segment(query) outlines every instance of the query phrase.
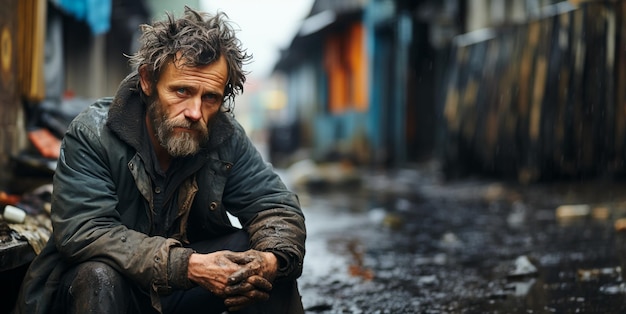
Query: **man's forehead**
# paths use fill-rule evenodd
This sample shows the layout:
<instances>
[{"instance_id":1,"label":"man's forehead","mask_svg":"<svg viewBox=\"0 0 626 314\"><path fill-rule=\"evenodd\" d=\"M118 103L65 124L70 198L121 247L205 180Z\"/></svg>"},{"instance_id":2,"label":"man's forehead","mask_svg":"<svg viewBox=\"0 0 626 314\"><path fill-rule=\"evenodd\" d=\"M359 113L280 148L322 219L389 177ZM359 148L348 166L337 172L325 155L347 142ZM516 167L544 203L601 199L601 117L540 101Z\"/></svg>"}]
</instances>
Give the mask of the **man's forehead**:
<instances>
[{"instance_id":1,"label":"man's forehead","mask_svg":"<svg viewBox=\"0 0 626 314\"><path fill-rule=\"evenodd\" d=\"M195 84L224 85L224 88L227 83L229 75L227 62L223 55L220 58L213 62L207 65L194 65L185 61L184 59L178 59L170 60L165 66L158 80L162 84Z\"/></svg>"},{"instance_id":2,"label":"man's forehead","mask_svg":"<svg viewBox=\"0 0 626 314\"><path fill-rule=\"evenodd\" d=\"M192 61L188 59L190 58L185 57L181 51L179 51L171 58L169 62L178 68L186 67L190 64L195 64L199 62L195 61L197 62L190 62ZM215 58L211 58L211 61L207 63L200 62L200 64L207 65L213 64L223 60L227 62L222 54L220 54L219 57Z\"/></svg>"}]
</instances>

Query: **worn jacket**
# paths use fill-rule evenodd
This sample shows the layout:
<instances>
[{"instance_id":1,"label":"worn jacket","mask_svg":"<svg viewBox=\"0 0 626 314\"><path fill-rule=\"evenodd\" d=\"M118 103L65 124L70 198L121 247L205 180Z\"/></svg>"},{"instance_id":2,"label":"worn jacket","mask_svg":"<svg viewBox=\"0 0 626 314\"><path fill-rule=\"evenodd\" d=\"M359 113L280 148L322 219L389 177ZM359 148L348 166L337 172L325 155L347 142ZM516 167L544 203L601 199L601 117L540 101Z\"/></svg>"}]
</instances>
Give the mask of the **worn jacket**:
<instances>
[{"instance_id":1,"label":"worn jacket","mask_svg":"<svg viewBox=\"0 0 626 314\"><path fill-rule=\"evenodd\" d=\"M301 274L304 255L305 229L304 220L296 195L288 191L271 167L264 162L240 126L229 114L220 113L211 124L209 141L204 149L185 164L184 175L173 196L177 204L178 211L165 235L150 235L154 216L152 181L145 170L147 157L140 154L142 142L147 139L141 138L145 108L136 90L137 75L128 77L121 85L115 98L102 98L74 119L64 137L53 182L52 219L54 233L41 254L33 261L26 275L16 308L17 313L47 313L61 274L72 265L89 260L101 261L113 267L150 293L153 306L160 311L159 297L175 289L187 289L195 286L187 279L187 263L192 250L182 247L189 239L209 239L235 230L227 216L227 211L239 219L244 229L249 232L252 249L275 252L281 263L277 280L294 280Z\"/></svg>"}]
</instances>

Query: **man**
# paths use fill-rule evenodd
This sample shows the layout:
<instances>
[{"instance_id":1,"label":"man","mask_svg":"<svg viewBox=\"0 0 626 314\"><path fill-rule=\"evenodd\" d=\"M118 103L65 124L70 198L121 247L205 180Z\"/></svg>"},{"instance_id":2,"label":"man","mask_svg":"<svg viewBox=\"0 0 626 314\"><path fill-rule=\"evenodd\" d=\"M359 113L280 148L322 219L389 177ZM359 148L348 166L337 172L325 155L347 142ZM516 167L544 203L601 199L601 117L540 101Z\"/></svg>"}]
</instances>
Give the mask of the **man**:
<instances>
[{"instance_id":1,"label":"man","mask_svg":"<svg viewBox=\"0 0 626 314\"><path fill-rule=\"evenodd\" d=\"M304 255L305 225L296 195L288 191L277 175L264 162L230 112L235 95L243 91L245 76L241 66L251 58L241 47L223 13L211 16L186 8L183 17L176 19L170 15L167 20L144 26L140 50L130 58L137 70L122 82L115 97L100 99L72 122L64 138L53 185L52 218L54 232L45 249L33 262L26 276L17 306L19 313L150 313L221 313L227 310L239 313L304 313L295 279L301 274ZM238 218L243 226L242 231L231 225L227 212Z\"/></svg>"}]
</instances>

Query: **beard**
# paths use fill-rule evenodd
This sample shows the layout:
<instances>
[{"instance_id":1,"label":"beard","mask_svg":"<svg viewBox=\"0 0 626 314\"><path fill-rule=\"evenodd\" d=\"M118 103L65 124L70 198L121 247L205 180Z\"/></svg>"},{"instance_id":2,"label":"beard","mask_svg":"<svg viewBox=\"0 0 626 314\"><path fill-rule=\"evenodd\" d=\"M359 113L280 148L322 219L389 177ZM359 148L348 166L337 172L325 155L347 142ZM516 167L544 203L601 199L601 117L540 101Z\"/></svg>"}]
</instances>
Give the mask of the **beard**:
<instances>
[{"instance_id":1,"label":"beard","mask_svg":"<svg viewBox=\"0 0 626 314\"><path fill-rule=\"evenodd\" d=\"M208 141L209 135L208 126L200 121L192 121L185 119L168 118L167 114L164 109L162 104L156 99L152 99L147 110L148 116L152 123L156 137L161 146L166 149L170 156L175 157L182 157L196 154L200 149L204 147ZM192 130L197 132L176 132L175 128L184 128Z\"/></svg>"}]
</instances>

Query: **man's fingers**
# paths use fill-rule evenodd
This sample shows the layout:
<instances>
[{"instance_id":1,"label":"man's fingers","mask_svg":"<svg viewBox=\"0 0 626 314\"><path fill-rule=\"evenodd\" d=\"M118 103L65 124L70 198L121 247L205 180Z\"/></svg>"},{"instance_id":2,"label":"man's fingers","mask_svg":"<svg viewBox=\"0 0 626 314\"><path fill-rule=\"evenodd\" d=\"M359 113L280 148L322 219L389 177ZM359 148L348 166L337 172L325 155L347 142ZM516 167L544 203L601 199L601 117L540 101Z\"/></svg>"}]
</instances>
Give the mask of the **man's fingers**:
<instances>
[{"instance_id":1,"label":"man's fingers","mask_svg":"<svg viewBox=\"0 0 626 314\"><path fill-rule=\"evenodd\" d=\"M239 295L243 295L247 292L255 289L255 286L252 284L247 282L243 282L233 285L228 285L224 290L224 294L228 295L229 296Z\"/></svg>"},{"instance_id":2,"label":"man's fingers","mask_svg":"<svg viewBox=\"0 0 626 314\"><path fill-rule=\"evenodd\" d=\"M247 279L247 281L239 283L235 285L230 285L225 288L224 293L229 296L223 301L229 311L238 311L244 307L256 302L265 301L269 298L272 285L269 281L262 277L257 275L253 275Z\"/></svg>"},{"instance_id":3,"label":"man's fingers","mask_svg":"<svg viewBox=\"0 0 626 314\"><path fill-rule=\"evenodd\" d=\"M233 285L228 285L224 290L224 294L229 296L238 295L244 295L248 292L256 289L268 293L272 290L273 286L270 282L261 276L253 275L243 282L238 283Z\"/></svg>"},{"instance_id":4,"label":"man's fingers","mask_svg":"<svg viewBox=\"0 0 626 314\"><path fill-rule=\"evenodd\" d=\"M241 265L244 265L249 263L256 259L258 259L258 255L257 253L256 255L254 251L248 250L250 251L240 252L230 252L225 256L234 263Z\"/></svg>"},{"instance_id":5,"label":"man's fingers","mask_svg":"<svg viewBox=\"0 0 626 314\"><path fill-rule=\"evenodd\" d=\"M248 292L244 295L248 298L255 301L265 301L269 299L269 293L255 289Z\"/></svg>"},{"instance_id":6,"label":"man's fingers","mask_svg":"<svg viewBox=\"0 0 626 314\"><path fill-rule=\"evenodd\" d=\"M249 277L255 274L256 274L258 267L250 267L250 264L249 264L242 267L238 270L234 272L229 276L228 280L228 284L235 284L244 281Z\"/></svg>"},{"instance_id":7,"label":"man's fingers","mask_svg":"<svg viewBox=\"0 0 626 314\"><path fill-rule=\"evenodd\" d=\"M271 282L261 276L255 275L253 275L248 278L247 282L254 286L257 289L265 292L269 292L271 291L273 287Z\"/></svg>"}]
</instances>

